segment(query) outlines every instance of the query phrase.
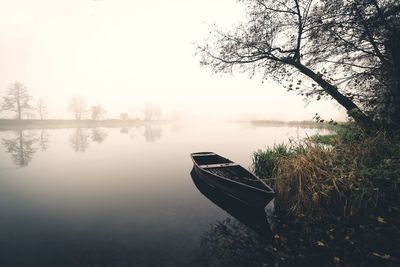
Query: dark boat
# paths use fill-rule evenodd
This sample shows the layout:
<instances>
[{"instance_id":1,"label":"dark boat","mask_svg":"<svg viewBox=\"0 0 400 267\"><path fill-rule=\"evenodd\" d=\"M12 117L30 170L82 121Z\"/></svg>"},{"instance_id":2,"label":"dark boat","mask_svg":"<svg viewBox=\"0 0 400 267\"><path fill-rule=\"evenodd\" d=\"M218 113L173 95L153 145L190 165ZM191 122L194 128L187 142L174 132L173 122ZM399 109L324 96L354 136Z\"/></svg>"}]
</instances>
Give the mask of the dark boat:
<instances>
[{"instance_id":1,"label":"dark boat","mask_svg":"<svg viewBox=\"0 0 400 267\"><path fill-rule=\"evenodd\" d=\"M191 156L196 174L208 184L219 189L226 194L239 200L249 206L254 207L265 207L274 197L275 193L268 185L255 175L246 169L230 160L212 152L199 152L195 153L192 153Z\"/></svg>"}]
</instances>

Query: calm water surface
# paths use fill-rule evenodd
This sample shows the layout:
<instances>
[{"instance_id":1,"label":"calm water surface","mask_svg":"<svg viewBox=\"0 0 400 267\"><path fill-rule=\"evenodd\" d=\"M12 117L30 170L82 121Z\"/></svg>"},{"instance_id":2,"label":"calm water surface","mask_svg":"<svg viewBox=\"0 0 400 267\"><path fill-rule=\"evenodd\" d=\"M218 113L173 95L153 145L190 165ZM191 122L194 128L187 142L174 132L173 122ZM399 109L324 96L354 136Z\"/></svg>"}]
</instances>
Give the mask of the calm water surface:
<instances>
[{"instance_id":1,"label":"calm water surface","mask_svg":"<svg viewBox=\"0 0 400 267\"><path fill-rule=\"evenodd\" d=\"M229 227L237 233L243 230L246 236L253 235L260 236L260 227L251 222L252 214L246 214L246 210L220 199L191 176L192 163L188 154L197 151L215 151L246 167L251 166L251 155L255 150L285 141L290 137L299 138L316 133L322 130L293 127L257 127L248 123L170 124L157 125L150 124L127 128L30 129L0 131L0 266L170 266L191 265L196 266L219 265L218 259L211 260L212 251L217 249L221 235L220 226Z\"/></svg>"}]
</instances>

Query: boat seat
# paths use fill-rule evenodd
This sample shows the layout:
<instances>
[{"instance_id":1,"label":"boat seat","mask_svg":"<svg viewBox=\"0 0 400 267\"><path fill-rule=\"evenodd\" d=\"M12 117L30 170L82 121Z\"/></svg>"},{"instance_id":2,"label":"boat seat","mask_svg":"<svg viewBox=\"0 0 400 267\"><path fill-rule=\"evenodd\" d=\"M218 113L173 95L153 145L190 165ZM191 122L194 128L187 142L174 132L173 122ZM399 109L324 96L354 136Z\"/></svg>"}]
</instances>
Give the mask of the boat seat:
<instances>
[{"instance_id":1,"label":"boat seat","mask_svg":"<svg viewBox=\"0 0 400 267\"><path fill-rule=\"evenodd\" d=\"M214 153L201 153L197 154L193 154L191 155L197 157L206 156L216 156L216 154Z\"/></svg>"},{"instance_id":2,"label":"boat seat","mask_svg":"<svg viewBox=\"0 0 400 267\"><path fill-rule=\"evenodd\" d=\"M199 167L204 168L211 168L226 167L238 166L240 164L232 163L221 163L219 164L211 164L203 165L199 165Z\"/></svg>"}]
</instances>

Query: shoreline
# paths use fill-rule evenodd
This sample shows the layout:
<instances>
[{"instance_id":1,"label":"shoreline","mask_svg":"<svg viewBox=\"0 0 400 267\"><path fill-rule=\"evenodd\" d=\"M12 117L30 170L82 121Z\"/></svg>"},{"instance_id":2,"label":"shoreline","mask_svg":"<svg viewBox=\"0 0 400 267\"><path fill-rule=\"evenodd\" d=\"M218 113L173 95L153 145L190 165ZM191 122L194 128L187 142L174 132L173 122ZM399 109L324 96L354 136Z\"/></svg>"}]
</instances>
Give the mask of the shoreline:
<instances>
[{"instance_id":1,"label":"shoreline","mask_svg":"<svg viewBox=\"0 0 400 267\"><path fill-rule=\"evenodd\" d=\"M41 120L34 120L36 119L28 120L1 119L0 120L0 131L8 130L21 129L51 129L74 128L81 128L104 127L124 127L145 125L156 124L163 124L171 121L165 120L153 120L149 121L141 120L121 120L117 119L95 120L67 120L69 119L61 120L57 119Z\"/></svg>"}]
</instances>

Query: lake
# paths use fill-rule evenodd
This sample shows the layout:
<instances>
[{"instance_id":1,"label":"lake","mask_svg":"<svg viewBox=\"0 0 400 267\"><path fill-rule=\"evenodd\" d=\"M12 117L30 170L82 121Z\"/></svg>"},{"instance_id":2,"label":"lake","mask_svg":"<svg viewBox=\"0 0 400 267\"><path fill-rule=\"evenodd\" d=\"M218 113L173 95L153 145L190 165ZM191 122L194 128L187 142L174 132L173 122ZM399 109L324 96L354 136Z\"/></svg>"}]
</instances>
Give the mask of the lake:
<instances>
[{"instance_id":1,"label":"lake","mask_svg":"<svg viewBox=\"0 0 400 267\"><path fill-rule=\"evenodd\" d=\"M256 125L249 123L203 123L191 124L183 123L139 124L131 127L111 128L20 129L0 130L0 266L206 266L220 266L222 258L212 257L216 250L223 249L222 242L227 231L236 235L242 232L245 237L259 237L268 225L264 215L252 217L253 213L222 198L191 175L192 164L189 154L198 151L214 151L246 167L250 167L252 152L285 141L290 137L300 138L327 130L284 125Z\"/></svg>"}]
</instances>

